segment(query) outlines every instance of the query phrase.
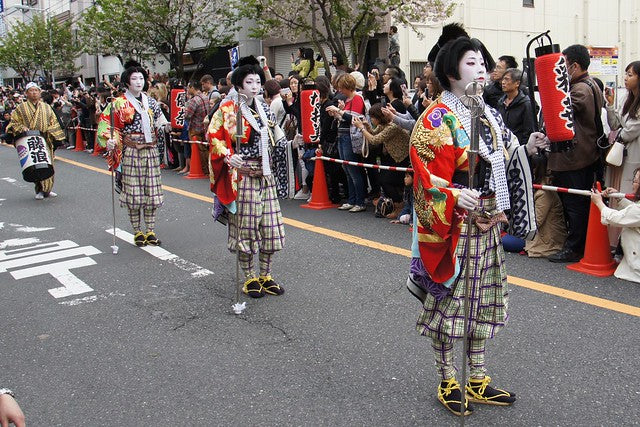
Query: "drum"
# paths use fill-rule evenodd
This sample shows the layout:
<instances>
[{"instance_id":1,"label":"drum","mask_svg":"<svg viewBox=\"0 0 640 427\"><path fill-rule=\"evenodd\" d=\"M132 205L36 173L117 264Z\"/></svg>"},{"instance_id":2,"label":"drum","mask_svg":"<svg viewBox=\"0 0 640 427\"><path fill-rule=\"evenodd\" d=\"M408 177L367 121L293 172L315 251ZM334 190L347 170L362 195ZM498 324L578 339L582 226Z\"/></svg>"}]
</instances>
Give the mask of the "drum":
<instances>
[{"instance_id":1,"label":"drum","mask_svg":"<svg viewBox=\"0 0 640 427\"><path fill-rule=\"evenodd\" d=\"M19 161L22 169L23 179L28 182L35 182L44 180L54 175L52 160L45 140L41 135L39 131L28 131L20 135L15 144L18 154Z\"/></svg>"}]
</instances>

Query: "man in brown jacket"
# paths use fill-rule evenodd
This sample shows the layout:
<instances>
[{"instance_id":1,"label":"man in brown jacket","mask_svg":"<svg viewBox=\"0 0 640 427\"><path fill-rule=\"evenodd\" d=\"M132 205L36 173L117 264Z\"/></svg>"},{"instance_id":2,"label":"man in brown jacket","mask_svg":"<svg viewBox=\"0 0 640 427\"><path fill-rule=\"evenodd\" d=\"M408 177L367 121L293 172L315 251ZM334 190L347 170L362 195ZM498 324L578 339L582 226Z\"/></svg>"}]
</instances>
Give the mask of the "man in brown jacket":
<instances>
[{"instance_id":1,"label":"man in brown jacket","mask_svg":"<svg viewBox=\"0 0 640 427\"><path fill-rule=\"evenodd\" d=\"M575 135L573 148L567 151L549 153L548 167L552 172L552 185L585 190L590 190L594 183L596 167L599 156L596 143L597 135L595 120L596 111L600 112L604 101L601 91L592 89L597 87L587 72L590 62L590 56L586 47L581 45L573 45L568 47L562 52L566 59L570 82L570 93L574 116L574 127ZM568 234L563 249L559 252L548 257L551 262L574 262L580 259L584 251L590 204L590 199L584 196L559 193L562 203L566 221Z\"/></svg>"}]
</instances>

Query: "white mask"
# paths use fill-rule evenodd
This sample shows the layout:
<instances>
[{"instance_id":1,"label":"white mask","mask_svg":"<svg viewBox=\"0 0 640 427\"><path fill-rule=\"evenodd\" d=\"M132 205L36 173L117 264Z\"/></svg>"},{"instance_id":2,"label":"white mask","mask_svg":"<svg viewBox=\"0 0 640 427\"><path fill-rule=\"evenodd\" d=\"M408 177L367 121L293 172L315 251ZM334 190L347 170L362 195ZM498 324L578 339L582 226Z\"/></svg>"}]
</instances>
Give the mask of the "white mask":
<instances>
[{"instance_id":1,"label":"white mask","mask_svg":"<svg viewBox=\"0 0 640 427\"><path fill-rule=\"evenodd\" d=\"M242 83L242 87L238 89L238 93L245 95L250 100L251 100L260 93L261 87L262 85L260 76L257 74L248 74L244 79Z\"/></svg>"},{"instance_id":2,"label":"white mask","mask_svg":"<svg viewBox=\"0 0 640 427\"><path fill-rule=\"evenodd\" d=\"M135 72L131 74L128 87L130 92L137 97L141 93L143 89L145 84L145 80L144 75L140 72Z\"/></svg>"},{"instance_id":3,"label":"white mask","mask_svg":"<svg viewBox=\"0 0 640 427\"><path fill-rule=\"evenodd\" d=\"M471 50L464 54L458 65L458 72L460 76L460 80L456 80L451 77L449 79L451 86L451 91L455 94L459 96L464 93L466 86L470 83L474 81L478 82L482 87L485 84L487 71L484 59L481 53Z\"/></svg>"}]
</instances>

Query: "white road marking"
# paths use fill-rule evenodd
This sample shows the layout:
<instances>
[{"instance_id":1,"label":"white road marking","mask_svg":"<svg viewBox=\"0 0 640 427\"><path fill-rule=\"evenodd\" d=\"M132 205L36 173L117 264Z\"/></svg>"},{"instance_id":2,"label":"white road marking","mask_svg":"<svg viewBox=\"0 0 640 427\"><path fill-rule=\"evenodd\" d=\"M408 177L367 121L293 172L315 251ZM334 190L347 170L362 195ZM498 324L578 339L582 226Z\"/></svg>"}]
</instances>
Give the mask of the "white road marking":
<instances>
[{"instance_id":1,"label":"white road marking","mask_svg":"<svg viewBox=\"0 0 640 427\"><path fill-rule=\"evenodd\" d=\"M86 257L65 261L19 270L10 273L16 280L31 277L47 274L50 274L64 286L57 288L47 290L54 298L61 298L94 291L93 289L69 271L71 269L95 265L96 263L92 258Z\"/></svg>"},{"instance_id":2,"label":"white road marking","mask_svg":"<svg viewBox=\"0 0 640 427\"><path fill-rule=\"evenodd\" d=\"M142 250L159 259L169 263L184 271L190 272L192 277L196 278L203 277L213 274L213 272L211 271L179 257L158 246L145 246L140 248ZM132 234L118 228L116 228L116 237L135 247L134 238ZM105 230L108 234L113 235L113 228Z\"/></svg>"},{"instance_id":3,"label":"white road marking","mask_svg":"<svg viewBox=\"0 0 640 427\"><path fill-rule=\"evenodd\" d=\"M10 183L14 183L17 181L14 179L9 177L5 177L1 179L3 180Z\"/></svg>"},{"instance_id":4,"label":"white road marking","mask_svg":"<svg viewBox=\"0 0 640 427\"><path fill-rule=\"evenodd\" d=\"M24 226L20 224L10 223L8 225L17 229L15 231L21 232L32 233L51 230L55 229L55 227L34 227ZM4 222L0 222L0 229L4 229ZM4 200L5 199L0 199L0 200Z\"/></svg>"},{"instance_id":5,"label":"white road marking","mask_svg":"<svg viewBox=\"0 0 640 427\"><path fill-rule=\"evenodd\" d=\"M49 243L44 243L32 246L28 248L23 248L8 250L0 252L0 261L38 254L55 251L61 249L66 249L78 247L79 245L69 240ZM27 241L31 239L23 239ZM34 248L41 248L39 249L33 249ZM32 249L34 250L26 250L28 249Z\"/></svg>"},{"instance_id":6,"label":"white road marking","mask_svg":"<svg viewBox=\"0 0 640 427\"><path fill-rule=\"evenodd\" d=\"M102 294L89 296L81 298L77 298L72 300L62 301L58 303L61 305L74 306L79 305L85 303L89 303L94 302L100 300L104 300L111 297L118 296L125 296L125 294L116 292L112 292L106 295Z\"/></svg>"},{"instance_id":7,"label":"white road marking","mask_svg":"<svg viewBox=\"0 0 640 427\"><path fill-rule=\"evenodd\" d=\"M40 242L40 239L36 238L25 238L23 239L17 238L15 239L10 239L0 242L0 250L10 247L22 246Z\"/></svg>"},{"instance_id":8,"label":"white road marking","mask_svg":"<svg viewBox=\"0 0 640 427\"><path fill-rule=\"evenodd\" d=\"M56 229L53 227L20 227L16 229L16 231L21 232L31 233L45 231Z\"/></svg>"},{"instance_id":9,"label":"white road marking","mask_svg":"<svg viewBox=\"0 0 640 427\"><path fill-rule=\"evenodd\" d=\"M100 254L102 252L91 246L85 246L83 247L78 247L55 252L36 255L0 262L0 273L5 272L9 269L23 266L33 264L57 260L58 259L81 255L87 256Z\"/></svg>"}]
</instances>

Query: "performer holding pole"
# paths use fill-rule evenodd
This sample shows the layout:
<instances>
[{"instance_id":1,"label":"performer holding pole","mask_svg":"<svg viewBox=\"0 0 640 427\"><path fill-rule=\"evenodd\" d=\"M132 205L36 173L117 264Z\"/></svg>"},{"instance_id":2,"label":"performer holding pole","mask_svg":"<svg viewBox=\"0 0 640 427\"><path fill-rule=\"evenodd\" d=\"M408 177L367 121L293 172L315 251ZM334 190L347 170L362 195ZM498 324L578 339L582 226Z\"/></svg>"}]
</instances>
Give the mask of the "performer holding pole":
<instances>
[{"instance_id":1,"label":"performer holding pole","mask_svg":"<svg viewBox=\"0 0 640 427\"><path fill-rule=\"evenodd\" d=\"M128 88L124 95L113 100L103 112L98 125L98 143L110 151L109 166L113 171L117 168L121 151L122 159L122 191L120 195L120 204L127 207L134 234L134 243L138 246L152 245L157 247L161 243L154 232L157 209L163 204L163 198L158 144L164 144L163 138L166 132L158 132L164 127L168 128L171 124L165 118L157 101L142 92L148 88L148 76L146 71L138 62L130 61L125 66L125 70L121 76L121 80ZM141 210L146 224L146 234L141 230ZM113 110L114 123L111 125L111 110Z\"/></svg>"},{"instance_id":2,"label":"performer holding pole","mask_svg":"<svg viewBox=\"0 0 640 427\"><path fill-rule=\"evenodd\" d=\"M411 138L410 156L414 172L414 224L411 268L407 287L424 304L417 322L417 332L431 339L436 365L441 381L437 390L438 400L455 415L470 415L474 408L464 400L453 363L453 347L455 342L466 337L466 354L470 371L469 382L464 377L466 395L469 401L483 404L510 405L516 400L513 393L490 386L491 378L485 374L485 340L492 337L506 324L508 301L507 277L500 237L501 225L508 222L510 234L525 238L533 235L535 225L530 170L527 156L547 147L549 142L542 133L533 133L525 145L520 145L515 137L504 125L497 111L489 107L475 104L475 95L465 97L465 90L470 83L485 84L488 69L493 69L494 61L480 40L460 37L445 44L438 53L434 70L445 91L419 118ZM472 134L472 118L469 105L478 109L478 162L471 168L470 141ZM468 308L464 304L465 278L463 271L468 273ZM465 105L463 100L474 101Z\"/></svg>"},{"instance_id":3,"label":"performer holding pole","mask_svg":"<svg viewBox=\"0 0 640 427\"><path fill-rule=\"evenodd\" d=\"M283 133L277 131L275 119L268 106L257 97L264 82L264 74L254 57L240 59L240 66L233 71L231 81L241 98L246 97L246 101L236 106L233 100L223 101L211 120L208 131L208 139L211 145L210 170L211 190L215 195L214 218L228 213L228 249L236 253L240 269L244 279L243 292L253 298L260 298L266 295L282 295L285 289L275 282L271 274L272 255L283 248L285 234L278 197L289 197L290 151ZM254 254L259 256L259 276L254 271ZM234 148L234 137L239 131L242 138L236 139ZM243 123L237 122L236 108L240 110L238 117Z\"/></svg>"}]
</instances>

